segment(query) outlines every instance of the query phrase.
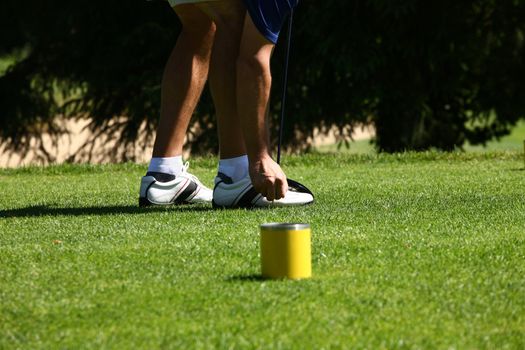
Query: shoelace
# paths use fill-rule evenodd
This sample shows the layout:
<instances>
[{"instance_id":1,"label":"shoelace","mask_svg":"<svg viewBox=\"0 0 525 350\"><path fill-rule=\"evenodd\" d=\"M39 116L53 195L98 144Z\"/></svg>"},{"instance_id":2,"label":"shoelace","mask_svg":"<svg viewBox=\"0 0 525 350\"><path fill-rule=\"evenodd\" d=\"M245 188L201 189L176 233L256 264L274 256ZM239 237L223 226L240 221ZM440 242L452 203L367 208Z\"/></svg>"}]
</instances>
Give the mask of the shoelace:
<instances>
[{"instance_id":1,"label":"shoelace","mask_svg":"<svg viewBox=\"0 0 525 350\"><path fill-rule=\"evenodd\" d=\"M183 165L182 170L182 174L184 174L189 177L200 186L204 186L203 185L196 176L188 172L188 169L190 165L189 161L186 161Z\"/></svg>"}]
</instances>

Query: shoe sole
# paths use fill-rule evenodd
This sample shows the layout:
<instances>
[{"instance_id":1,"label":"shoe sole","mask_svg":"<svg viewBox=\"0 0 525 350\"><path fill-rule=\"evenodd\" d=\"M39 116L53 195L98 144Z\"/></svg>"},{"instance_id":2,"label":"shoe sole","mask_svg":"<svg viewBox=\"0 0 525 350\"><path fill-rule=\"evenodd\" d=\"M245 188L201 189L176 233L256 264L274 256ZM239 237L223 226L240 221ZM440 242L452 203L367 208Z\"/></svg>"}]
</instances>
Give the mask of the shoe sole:
<instances>
[{"instance_id":1,"label":"shoe sole","mask_svg":"<svg viewBox=\"0 0 525 350\"><path fill-rule=\"evenodd\" d=\"M192 203L192 202L169 203L163 204L157 204L152 202L146 198L144 197L139 197L139 207L161 206L169 206L188 205L196 205L205 204L206 202L199 203L199 202Z\"/></svg>"},{"instance_id":2,"label":"shoe sole","mask_svg":"<svg viewBox=\"0 0 525 350\"><path fill-rule=\"evenodd\" d=\"M239 209L269 209L274 208L291 207L295 207L306 206L314 204L314 201L308 203L286 206L274 206L258 207L253 205L251 206L227 206L219 205L212 201L212 205L213 209L221 210L225 210L232 209L230 210ZM139 197L139 207L160 206L172 205L193 204L199 204L197 203L190 203L188 202L176 204L175 203L165 204L157 204L153 203L144 197Z\"/></svg>"},{"instance_id":3,"label":"shoe sole","mask_svg":"<svg viewBox=\"0 0 525 350\"><path fill-rule=\"evenodd\" d=\"M297 204L285 206L276 206L272 205L266 206L254 206L256 205L248 206L229 206L219 205L212 201L212 205L213 209L221 210L225 210L246 209L251 210L264 209L285 208L293 207L297 207L308 206L314 204L315 201L310 202L301 204Z\"/></svg>"}]
</instances>

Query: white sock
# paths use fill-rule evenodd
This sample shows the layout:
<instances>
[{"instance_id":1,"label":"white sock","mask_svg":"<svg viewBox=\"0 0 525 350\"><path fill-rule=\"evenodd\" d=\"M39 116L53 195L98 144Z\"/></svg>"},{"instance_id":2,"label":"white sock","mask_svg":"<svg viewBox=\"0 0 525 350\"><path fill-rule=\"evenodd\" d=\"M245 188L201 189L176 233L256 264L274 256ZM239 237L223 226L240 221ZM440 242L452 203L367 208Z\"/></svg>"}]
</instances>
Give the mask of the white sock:
<instances>
[{"instance_id":1,"label":"white sock","mask_svg":"<svg viewBox=\"0 0 525 350\"><path fill-rule=\"evenodd\" d=\"M182 156L176 156L174 157L153 157L150 162L148 169L148 172L156 172L174 175L176 176L180 174L182 171L183 164L182 160Z\"/></svg>"},{"instance_id":2,"label":"white sock","mask_svg":"<svg viewBox=\"0 0 525 350\"><path fill-rule=\"evenodd\" d=\"M248 166L249 164L247 155L243 155L238 157L226 159L219 159L219 166L218 171L222 173L231 178L235 182L240 180L248 176L248 172L249 170Z\"/></svg>"}]
</instances>

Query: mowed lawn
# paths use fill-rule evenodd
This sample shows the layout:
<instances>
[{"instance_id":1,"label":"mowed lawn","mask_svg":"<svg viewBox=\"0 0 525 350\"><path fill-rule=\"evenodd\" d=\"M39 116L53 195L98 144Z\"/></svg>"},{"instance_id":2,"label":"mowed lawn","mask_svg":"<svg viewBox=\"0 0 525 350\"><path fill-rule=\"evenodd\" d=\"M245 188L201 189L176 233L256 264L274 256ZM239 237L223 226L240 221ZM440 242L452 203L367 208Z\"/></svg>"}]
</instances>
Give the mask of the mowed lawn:
<instances>
[{"instance_id":1,"label":"mowed lawn","mask_svg":"<svg viewBox=\"0 0 525 350\"><path fill-rule=\"evenodd\" d=\"M0 348L175 349L250 348L271 349L388 348L525 349L525 171L521 152L452 154L432 153L389 155L325 155L285 156L283 165L289 176L308 185L316 193L315 205L292 209L216 211L209 206L195 206L141 209L136 206L139 181L145 170L145 165L75 166L71 165L0 171ZM313 279L300 281L272 281L259 279L259 224L267 222L305 222L313 225ZM194 159L190 169L210 186L215 172L215 158Z\"/></svg>"}]
</instances>

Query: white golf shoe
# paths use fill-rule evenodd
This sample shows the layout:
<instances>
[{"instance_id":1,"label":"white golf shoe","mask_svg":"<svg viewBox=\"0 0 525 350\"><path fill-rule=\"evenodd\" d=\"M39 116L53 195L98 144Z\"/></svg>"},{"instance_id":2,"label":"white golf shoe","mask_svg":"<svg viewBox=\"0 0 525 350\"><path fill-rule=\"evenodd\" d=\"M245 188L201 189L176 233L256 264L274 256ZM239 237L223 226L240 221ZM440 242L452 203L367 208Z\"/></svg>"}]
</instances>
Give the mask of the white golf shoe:
<instances>
[{"instance_id":1,"label":"white golf shoe","mask_svg":"<svg viewBox=\"0 0 525 350\"><path fill-rule=\"evenodd\" d=\"M139 200L139 206L160 205L179 204L210 203L212 200L213 192L199 181L197 177L187 172L189 164L188 162L184 165L182 173L177 176L163 173L149 172L142 178L141 182Z\"/></svg>"},{"instance_id":2,"label":"white golf shoe","mask_svg":"<svg viewBox=\"0 0 525 350\"><path fill-rule=\"evenodd\" d=\"M285 195L285 197L278 200L269 201L262 195L256 191L252 184L249 176L246 177L234 183L231 178L221 173L219 173L215 180L215 187L213 193L213 206L216 208L254 208L275 207L298 206L305 205L313 203L314 199L312 192L302 185L292 180L288 179L288 183L289 189Z\"/></svg>"}]
</instances>

